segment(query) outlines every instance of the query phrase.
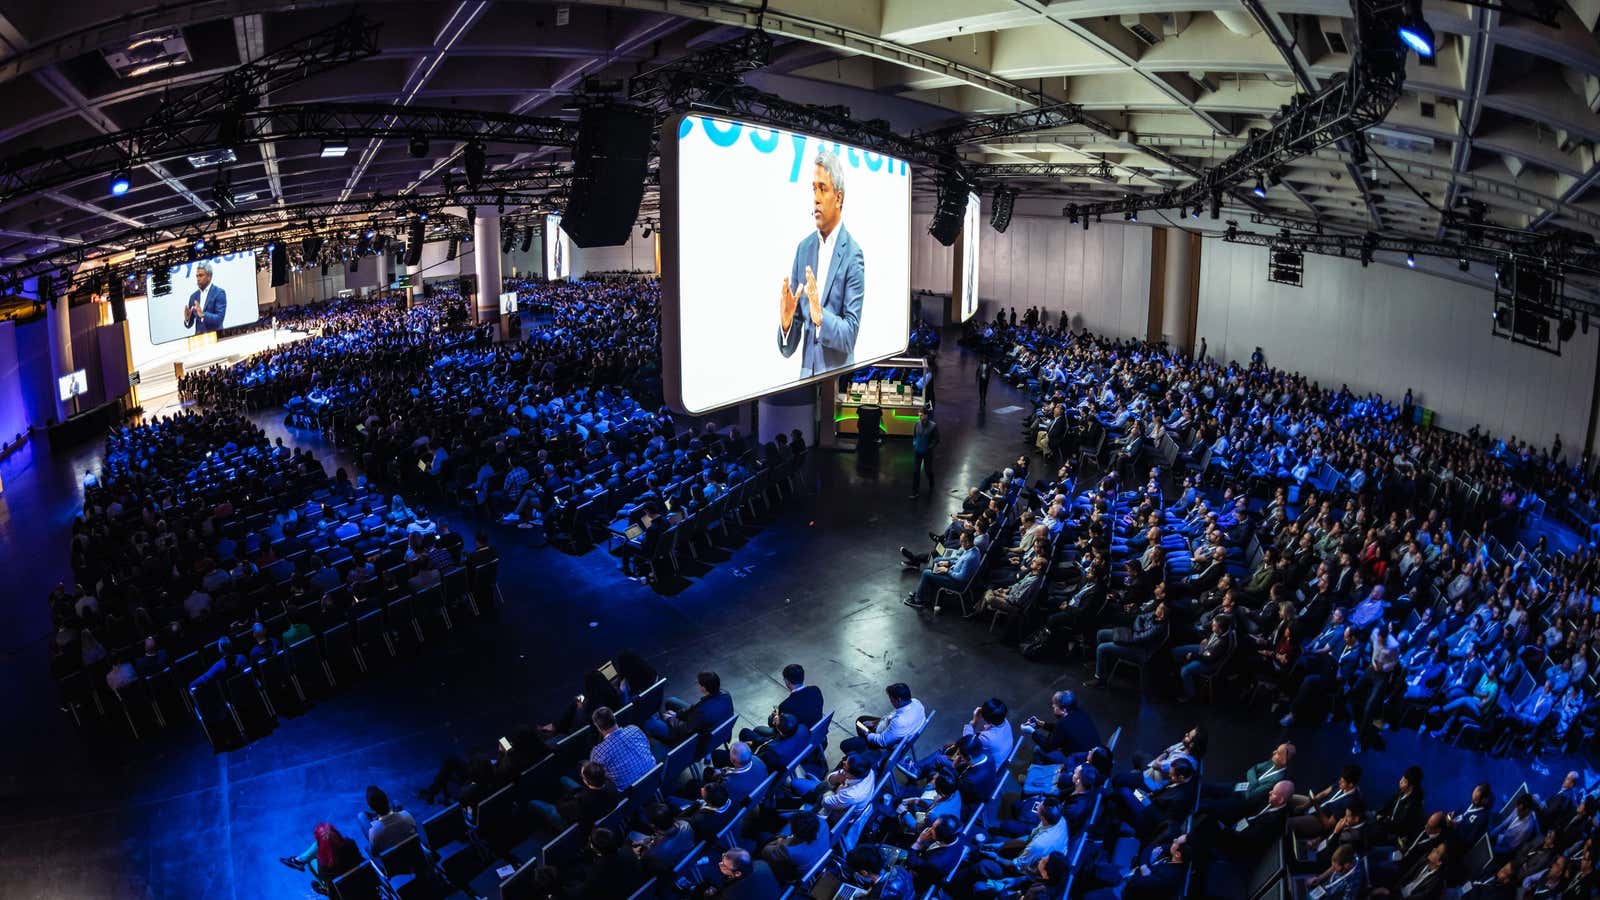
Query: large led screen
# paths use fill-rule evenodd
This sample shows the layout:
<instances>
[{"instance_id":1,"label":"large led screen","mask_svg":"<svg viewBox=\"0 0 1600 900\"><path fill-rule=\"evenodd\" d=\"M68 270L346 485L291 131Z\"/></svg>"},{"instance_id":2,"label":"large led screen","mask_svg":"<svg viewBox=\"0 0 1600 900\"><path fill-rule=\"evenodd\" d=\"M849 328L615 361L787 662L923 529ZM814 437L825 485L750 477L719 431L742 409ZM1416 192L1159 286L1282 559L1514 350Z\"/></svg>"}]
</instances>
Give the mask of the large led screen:
<instances>
[{"instance_id":1,"label":"large led screen","mask_svg":"<svg viewBox=\"0 0 1600 900\"><path fill-rule=\"evenodd\" d=\"M169 270L170 283L162 294L152 276L147 283L148 307L148 330L151 344L158 344L253 323L258 317L255 255L252 251L184 263Z\"/></svg>"},{"instance_id":2,"label":"large led screen","mask_svg":"<svg viewBox=\"0 0 1600 900\"><path fill-rule=\"evenodd\" d=\"M981 231L981 197L976 193L969 193L964 218L962 237L962 258L960 292L960 321L965 322L977 312L979 303L979 242Z\"/></svg>"},{"instance_id":3,"label":"large led screen","mask_svg":"<svg viewBox=\"0 0 1600 900\"><path fill-rule=\"evenodd\" d=\"M911 168L903 161L844 144L770 127L695 115L669 120L662 135L663 268L662 343L666 397L675 408L697 414L832 376L904 352L909 326Z\"/></svg>"}]
</instances>

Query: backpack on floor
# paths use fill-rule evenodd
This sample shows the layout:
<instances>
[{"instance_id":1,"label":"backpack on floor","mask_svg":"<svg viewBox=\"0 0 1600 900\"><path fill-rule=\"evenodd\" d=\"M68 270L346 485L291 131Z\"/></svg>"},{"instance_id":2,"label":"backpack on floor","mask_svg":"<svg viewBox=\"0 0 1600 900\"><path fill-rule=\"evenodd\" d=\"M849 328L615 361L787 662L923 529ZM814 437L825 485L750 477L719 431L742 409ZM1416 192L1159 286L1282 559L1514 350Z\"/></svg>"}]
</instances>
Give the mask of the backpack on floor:
<instances>
[{"instance_id":1,"label":"backpack on floor","mask_svg":"<svg viewBox=\"0 0 1600 900\"><path fill-rule=\"evenodd\" d=\"M1026 659L1035 661L1045 658L1051 651L1055 643L1051 630L1047 625L1033 632L1024 639L1020 646L1021 655Z\"/></svg>"}]
</instances>

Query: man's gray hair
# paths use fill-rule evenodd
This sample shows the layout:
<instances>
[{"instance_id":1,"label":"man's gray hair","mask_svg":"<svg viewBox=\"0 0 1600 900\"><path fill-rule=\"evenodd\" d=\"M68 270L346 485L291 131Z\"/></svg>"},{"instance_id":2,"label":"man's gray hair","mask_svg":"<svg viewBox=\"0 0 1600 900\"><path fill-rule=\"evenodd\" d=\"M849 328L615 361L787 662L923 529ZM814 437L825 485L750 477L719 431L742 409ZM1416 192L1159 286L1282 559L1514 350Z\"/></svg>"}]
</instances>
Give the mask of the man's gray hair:
<instances>
[{"instance_id":1,"label":"man's gray hair","mask_svg":"<svg viewBox=\"0 0 1600 900\"><path fill-rule=\"evenodd\" d=\"M196 271L203 270L210 274L214 275L214 271L212 265L209 261L202 261L197 263L195 267Z\"/></svg>"},{"instance_id":2,"label":"man's gray hair","mask_svg":"<svg viewBox=\"0 0 1600 900\"><path fill-rule=\"evenodd\" d=\"M826 148L820 148L816 156L815 164L822 167L827 173L835 191L842 195L845 191L843 166L837 154Z\"/></svg>"}]
</instances>

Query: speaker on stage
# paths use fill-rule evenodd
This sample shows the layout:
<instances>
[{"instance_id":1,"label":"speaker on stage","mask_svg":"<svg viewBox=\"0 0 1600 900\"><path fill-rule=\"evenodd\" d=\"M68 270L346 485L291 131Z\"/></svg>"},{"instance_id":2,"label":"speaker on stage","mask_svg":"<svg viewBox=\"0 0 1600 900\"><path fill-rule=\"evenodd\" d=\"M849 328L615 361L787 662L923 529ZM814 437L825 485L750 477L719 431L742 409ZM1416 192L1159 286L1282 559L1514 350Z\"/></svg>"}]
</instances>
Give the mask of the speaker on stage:
<instances>
[{"instance_id":1,"label":"speaker on stage","mask_svg":"<svg viewBox=\"0 0 1600 900\"><path fill-rule=\"evenodd\" d=\"M578 142L575 150L572 182L561 225L574 243L581 248L626 244L636 220L643 194L647 160L654 123L650 111L626 107L606 105L585 107L580 113Z\"/></svg>"}]
</instances>

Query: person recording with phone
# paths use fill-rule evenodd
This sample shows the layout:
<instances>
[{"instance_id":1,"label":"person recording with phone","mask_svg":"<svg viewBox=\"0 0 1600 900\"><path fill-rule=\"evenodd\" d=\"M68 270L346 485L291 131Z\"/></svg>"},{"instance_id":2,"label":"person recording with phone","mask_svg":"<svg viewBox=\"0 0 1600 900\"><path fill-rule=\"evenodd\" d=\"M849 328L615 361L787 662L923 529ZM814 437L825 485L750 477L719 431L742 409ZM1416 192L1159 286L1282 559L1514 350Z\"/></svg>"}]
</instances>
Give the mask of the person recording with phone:
<instances>
[{"instance_id":1,"label":"person recording with phone","mask_svg":"<svg viewBox=\"0 0 1600 900\"><path fill-rule=\"evenodd\" d=\"M865 265L861 247L841 223L845 189L842 161L831 150L821 149L815 158L812 215L816 228L798 243L790 275L782 280L777 338L778 351L787 359L800 350L801 378L851 366L854 361L854 351L864 299Z\"/></svg>"},{"instance_id":2,"label":"person recording with phone","mask_svg":"<svg viewBox=\"0 0 1600 900\"><path fill-rule=\"evenodd\" d=\"M184 327L197 335L221 330L226 315L227 301L226 292L219 286L213 284L213 268L211 262L198 262L195 267L196 288L185 307Z\"/></svg>"}]
</instances>

